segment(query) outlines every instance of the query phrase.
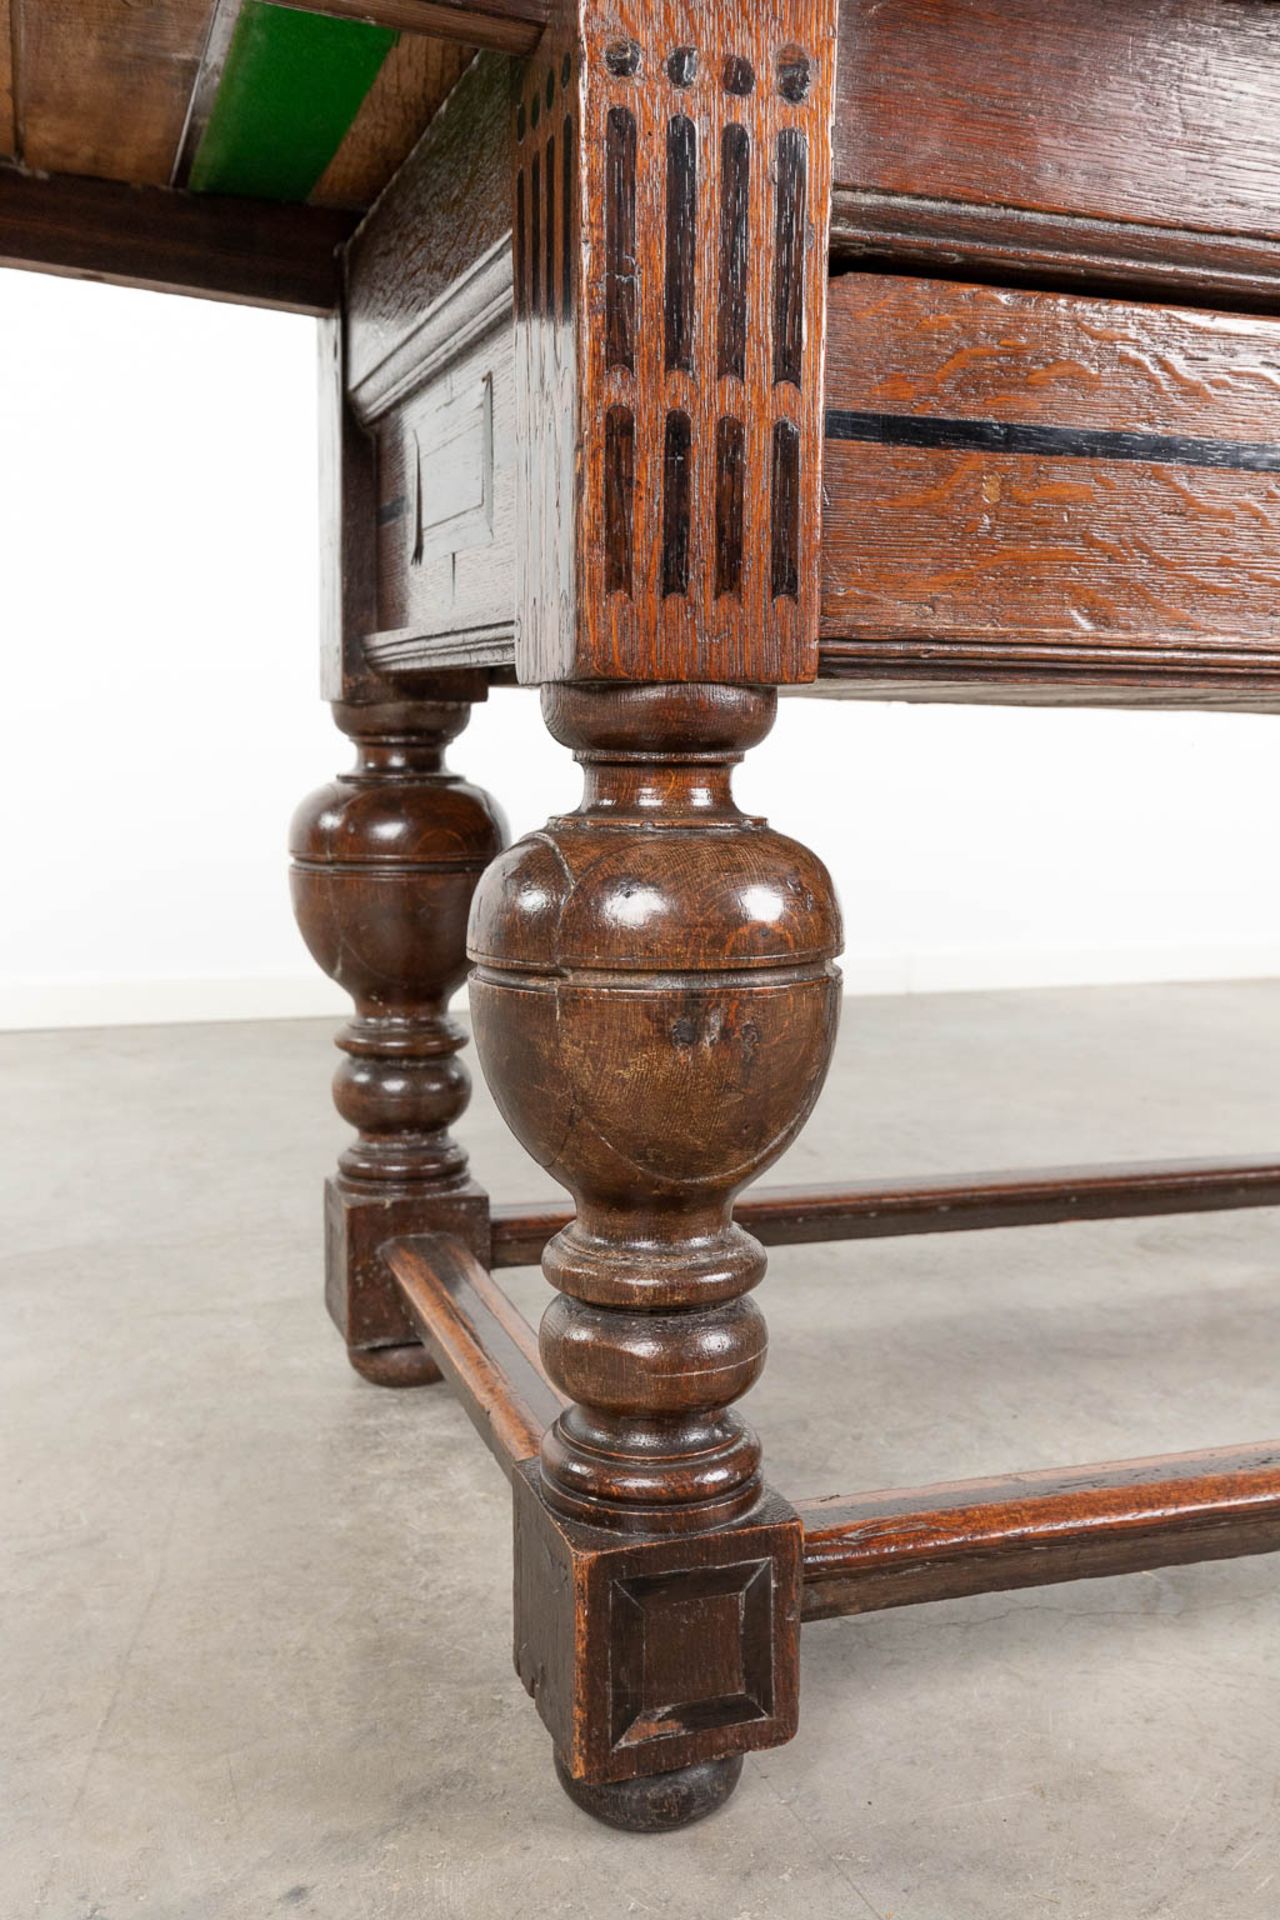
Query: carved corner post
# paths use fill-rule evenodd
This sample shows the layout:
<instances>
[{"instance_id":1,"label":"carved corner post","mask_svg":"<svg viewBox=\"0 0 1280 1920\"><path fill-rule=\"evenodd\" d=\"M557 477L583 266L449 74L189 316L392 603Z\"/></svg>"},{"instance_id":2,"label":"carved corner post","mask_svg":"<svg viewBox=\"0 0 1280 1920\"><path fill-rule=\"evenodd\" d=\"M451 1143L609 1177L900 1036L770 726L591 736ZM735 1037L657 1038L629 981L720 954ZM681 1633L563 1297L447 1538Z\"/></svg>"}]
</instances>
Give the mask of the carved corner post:
<instances>
[{"instance_id":1,"label":"carved corner post","mask_svg":"<svg viewBox=\"0 0 1280 1920\"><path fill-rule=\"evenodd\" d=\"M516 97L514 226L517 400L522 464L517 553L517 664L521 679L542 683L546 721L585 766L584 802L490 866L472 904L472 1007L480 1061L513 1131L574 1195L577 1219L547 1247L543 1269L557 1291L540 1333L546 1370L572 1402L516 1485L516 1663L554 1739L560 1777L577 1802L612 1823L646 1830L678 1825L709 1811L733 1789L744 1752L785 1741L796 1730L801 1526L762 1480L759 1442L733 1409L765 1361L765 1324L749 1294L764 1273L763 1249L731 1220L734 1195L789 1145L816 1099L831 1054L838 1008L839 917L828 877L816 857L735 807L730 769L772 724L776 686L816 675L823 334L836 0L773 0L748 8L580 0L561 8Z\"/></svg>"},{"instance_id":2,"label":"carved corner post","mask_svg":"<svg viewBox=\"0 0 1280 1920\"><path fill-rule=\"evenodd\" d=\"M334 1103L358 1134L326 1188L326 1300L356 1370L376 1384L407 1387L439 1379L434 1363L419 1343L378 1250L389 1238L415 1233L450 1231L484 1257L488 1255L488 1196L468 1177L466 1152L449 1133L469 1101L470 1077L457 1055L467 1036L446 1008L466 974L465 928L475 881L503 842L502 820L490 798L445 768L442 749L466 725L471 708L464 698L334 705L335 719L357 748L356 768L302 803L291 831L293 901L301 931L317 963L352 995L356 1013L337 1039L344 1056L334 1079Z\"/></svg>"}]
</instances>

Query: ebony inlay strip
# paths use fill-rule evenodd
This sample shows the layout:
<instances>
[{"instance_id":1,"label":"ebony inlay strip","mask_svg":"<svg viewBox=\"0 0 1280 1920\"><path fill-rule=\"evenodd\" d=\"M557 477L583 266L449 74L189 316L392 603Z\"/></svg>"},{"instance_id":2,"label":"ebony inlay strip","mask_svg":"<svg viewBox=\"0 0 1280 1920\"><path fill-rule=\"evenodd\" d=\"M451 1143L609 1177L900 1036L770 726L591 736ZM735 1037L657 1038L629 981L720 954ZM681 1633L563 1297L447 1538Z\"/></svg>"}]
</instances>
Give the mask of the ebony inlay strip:
<instances>
[{"instance_id":1,"label":"ebony inlay strip","mask_svg":"<svg viewBox=\"0 0 1280 1920\"><path fill-rule=\"evenodd\" d=\"M607 411L605 423L604 477L605 591L630 593L632 585L633 516L634 510L634 419L630 408L615 406Z\"/></svg>"},{"instance_id":2,"label":"ebony inlay strip","mask_svg":"<svg viewBox=\"0 0 1280 1920\"><path fill-rule=\"evenodd\" d=\"M664 313L666 369L692 371L695 291L696 195L696 132L693 121L682 114L669 120L667 138L666 252Z\"/></svg>"},{"instance_id":3,"label":"ebony inlay strip","mask_svg":"<svg viewBox=\"0 0 1280 1920\"><path fill-rule=\"evenodd\" d=\"M777 136L777 186L774 273L774 384L787 381L799 386L801 379L807 186L807 138L798 128L784 128Z\"/></svg>"},{"instance_id":4,"label":"ebony inlay strip","mask_svg":"<svg viewBox=\"0 0 1280 1920\"><path fill-rule=\"evenodd\" d=\"M1190 466L1258 472L1280 472L1280 446L1118 430L1103 430L1012 422L855 411L832 409L826 413L825 432L828 439L918 448L1082 458Z\"/></svg>"},{"instance_id":5,"label":"ebony inlay strip","mask_svg":"<svg viewBox=\"0 0 1280 1920\"><path fill-rule=\"evenodd\" d=\"M800 493L799 488L800 446L799 429L790 421L783 419L776 422L773 430L771 474L771 577L773 597L798 598Z\"/></svg>"},{"instance_id":6,"label":"ebony inlay strip","mask_svg":"<svg viewBox=\"0 0 1280 1920\"><path fill-rule=\"evenodd\" d=\"M573 218L575 167L575 145L572 118L565 116L562 140L561 284L561 316L567 320L571 314L573 285Z\"/></svg>"},{"instance_id":7,"label":"ebony inlay strip","mask_svg":"<svg viewBox=\"0 0 1280 1920\"><path fill-rule=\"evenodd\" d=\"M688 589L692 482L691 417L684 411L671 411L666 418L664 449L662 582L664 596L686 593Z\"/></svg>"},{"instance_id":8,"label":"ebony inlay strip","mask_svg":"<svg viewBox=\"0 0 1280 1920\"><path fill-rule=\"evenodd\" d=\"M741 587L743 547L745 459L745 431L742 421L728 416L718 420L716 436L715 542L715 592L717 597L739 592Z\"/></svg>"},{"instance_id":9,"label":"ebony inlay strip","mask_svg":"<svg viewBox=\"0 0 1280 1920\"><path fill-rule=\"evenodd\" d=\"M720 192L720 239L717 374L745 377L749 219L749 186L750 144L747 129L735 123L725 126L722 137Z\"/></svg>"},{"instance_id":10,"label":"ebony inlay strip","mask_svg":"<svg viewBox=\"0 0 1280 1920\"><path fill-rule=\"evenodd\" d=\"M610 109L606 127L605 179L606 257L605 264L605 306L606 366L634 369L637 285L636 236L636 119L629 109L618 107Z\"/></svg>"},{"instance_id":11,"label":"ebony inlay strip","mask_svg":"<svg viewBox=\"0 0 1280 1920\"><path fill-rule=\"evenodd\" d=\"M541 310L541 220L542 198L540 155L534 154L531 164L530 193L531 205L530 236L530 313L536 316Z\"/></svg>"},{"instance_id":12,"label":"ebony inlay strip","mask_svg":"<svg viewBox=\"0 0 1280 1920\"><path fill-rule=\"evenodd\" d=\"M550 135L546 145L545 168L546 225L545 238L545 295L547 314L554 319L556 307L556 204L557 178L555 160L555 137Z\"/></svg>"}]
</instances>

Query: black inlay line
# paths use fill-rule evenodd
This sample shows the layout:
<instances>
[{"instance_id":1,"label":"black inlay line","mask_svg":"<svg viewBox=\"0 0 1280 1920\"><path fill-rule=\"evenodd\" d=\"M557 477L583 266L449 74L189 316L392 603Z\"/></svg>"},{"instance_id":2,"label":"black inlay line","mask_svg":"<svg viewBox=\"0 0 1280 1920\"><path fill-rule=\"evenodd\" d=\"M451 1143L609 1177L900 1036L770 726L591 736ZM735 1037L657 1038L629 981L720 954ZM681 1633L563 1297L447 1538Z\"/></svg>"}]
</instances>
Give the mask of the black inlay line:
<instances>
[{"instance_id":1,"label":"black inlay line","mask_svg":"<svg viewBox=\"0 0 1280 1920\"><path fill-rule=\"evenodd\" d=\"M631 592L634 496L634 461L635 431L633 414L628 407L614 406L607 411L605 422L604 478L605 584L607 593Z\"/></svg>"},{"instance_id":2,"label":"black inlay line","mask_svg":"<svg viewBox=\"0 0 1280 1920\"><path fill-rule=\"evenodd\" d=\"M777 135L775 242L773 304L773 384L787 382L801 386L804 316L805 239L807 191L807 139L797 128L785 128Z\"/></svg>"},{"instance_id":3,"label":"black inlay line","mask_svg":"<svg viewBox=\"0 0 1280 1920\"><path fill-rule=\"evenodd\" d=\"M745 430L742 421L733 417L723 417L718 421L716 435L715 519L715 592L717 598L740 592L743 560L745 466Z\"/></svg>"},{"instance_id":4,"label":"black inlay line","mask_svg":"<svg viewBox=\"0 0 1280 1920\"><path fill-rule=\"evenodd\" d=\"M723 129L721 148L721 194L717 372L721 376L744 377L746 353L750 143L746 128L733 122Z\"/></svg>"},{"instance_id":5,"label":"black inlay line","mask_svg":"<svg viewBox=\"0 0 1280 1920\"><path fill-rule=\"evenodd\" d=\"M692 487L692 428L689 413L675 409L666 415L664 446L662 588L664 597L688 592Z\"/></svg>"},{"instance_id":6,"label":"black inlay line","mask_svg":"<svg viewBox=\"0 0 1280 1920\"><path fill-rule=\"evenodd\" d=\"M634 368L638 271L636 255L636 119L628 109L611 107L606 124L605 165L605 338L607 367Z\"/></svg>"},{"instance_id":7,"label":"black inlay line","mask_svg":"<svg viewBox=\"0 0 1280 1920\"><path fill-rule=\"evenodd\" d=\"M799 517L800 441L798 428L790 420L778 419L773 428L771 474L771 584L773 597L798 599L800 535Z\"/></svg>"},{"instance_id":8,"label":"black inlay line","mask_svg":"<svg viewBox=\"0 0 1280 1920\"><path fill-rule=\"evenodd\" d=\"M666 233L664 320L666 370L693 371L693 352L697 174L697 134L693 120L681 114L669 120L667 134Z\"/></svg>"},{"instance_id":9,"label":"black inlay line","mask_svg":"<svg viewBox=\"0 0 1280 1920\"><path fill-rule=\"evenodd\" d=\"M1280 445L1258 442L1240 442L1123 430L1101 430L1022 423L829 409L825 418L826 438L907 447L1139 462L1244 471L1280 473Z\"/></svg>"}]
</instances>

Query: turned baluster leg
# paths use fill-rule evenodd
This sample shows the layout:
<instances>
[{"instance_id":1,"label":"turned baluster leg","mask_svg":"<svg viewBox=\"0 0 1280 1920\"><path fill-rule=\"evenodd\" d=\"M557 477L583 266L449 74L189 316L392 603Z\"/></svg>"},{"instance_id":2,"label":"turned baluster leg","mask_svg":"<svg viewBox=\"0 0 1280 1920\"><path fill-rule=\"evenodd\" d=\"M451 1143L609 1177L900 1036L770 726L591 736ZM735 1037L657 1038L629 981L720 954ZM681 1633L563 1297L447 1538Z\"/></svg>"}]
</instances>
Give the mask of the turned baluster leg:
<instances>
[{"instance_id":1,"label":"turned baluster leg","mask_svg":"<svg viewBox=\"0 0 1280 1920\"><path fill-rule=\"evenodd\" d=\"M731 1219L733 1196L786 1148L809 1113L825 1075L838 1015L838 916L827 872L810 852L735 808L729 769L770 727L775 694L751 687L548 688L543 706L555 736L575 749L587 772L583 806L513 848L485 873L473 905L471 1004L481 1064L512 1130L574 1197L578 1216L547 1248L543 1271L557 1291L540 1330L545 1367L573 1404L546 1435L540 1463L517 1482L516 1662L553 1734L562 1781L582 1806L613 1823L647 1829L683 1823L717 1806L735 1784L744 1752L788 1739L796 1726L800 1523L762 1481L759 1442L732 1406L761 1373L766 1325L750 1293L765 1272L764 1249Z\"/></svg>"},{"instance_id":2,"label":"turned baluster leg","mask_svg":"<svg viewBox=\"0 0 1280 1920\"><path fill-rule=\"evenodd\" d=\"M796 1516L764 1486L758 1443L733 1408L763 1366L766 1329L752 1297L765 1256L731 1218L733 1195L786 1148L814 1101L830 1054L837 1004L838 917L826 872L808 851L736 810L730 766L769 730L777 686L814 679L818 663L823 347L837 0L710 6L692 0L554 0L547 29L516 90L513 195L516 437L516 670L541 688L548 725L585 765L584 803L489 868L473 902L471 1003L480 1060L513 1130L575 1197L578 1218L547 1247L545 1273L557 1291L540 1336L546 1369L572 1403L516 1482L516 1653L572 1796L603 1818L642 1829L682 1824L726 1797L746 1751L786 1740L795 1729L800 1530Z\"/></svg>"},{"instance_id":3,"label":"turned baluster leg","mask_svg":"<svg viewBox=\"0 0 1280 1920\"><path fill-rule=\"evenodd\" d=\"M303 802L291 830L293 900L300 928L317 963L353 997L356 1013L337 1038L343 1057L334 1079L334 1103L357 1133L326 1188L326 1298L356 1371L380 1385L421 1385L440 1376L411 1328L377 1249L392 1236L433 1231L454 1232L487 1259L488 1199L468 1175L466 1152L450 1133L470 1098L469 1075L457 1056L466 1035L446 1009L466 973L465 931L468 908L478 876L503 843L502 821L490 798L445 768L442 749L466 724L470 707L464 702L415 700L367 706L336 704L335 719L357 746L357 767Z\"/></svg>"}]
</instances>

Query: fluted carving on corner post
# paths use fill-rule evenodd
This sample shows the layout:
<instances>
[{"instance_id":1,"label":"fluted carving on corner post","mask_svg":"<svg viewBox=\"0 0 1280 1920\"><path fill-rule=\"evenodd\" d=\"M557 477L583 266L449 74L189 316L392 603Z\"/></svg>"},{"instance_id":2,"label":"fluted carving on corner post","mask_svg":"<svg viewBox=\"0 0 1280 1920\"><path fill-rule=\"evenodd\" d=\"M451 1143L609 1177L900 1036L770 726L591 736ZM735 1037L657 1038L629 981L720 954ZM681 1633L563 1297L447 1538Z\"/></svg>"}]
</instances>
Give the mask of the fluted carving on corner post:
<instances>
[{"instance_id":1,"label":"fluted carving on corner post","mask_svg":"<svg viewBox=\"0 0 1280 1920\"><path fill-rule=\"evenodd\" d=\"M409 1232L450 1231L487 1253L487 1198L469 1177L466 1151L450 1131L467 1107L471 1080L458 1054L467 1037L447 1005L466 975L465 926L475 882L503 843L503 822L491 798L446 769L443 748L466 726L470 709L466 701L418 701L334 707L335 719L357 746L357 766L306 801L295 816L291 834L293 900L299 926L317 963L352 996L356 1010L336 1041L344 1056L334 1076L334 1104L357 1133L326 1188L326 1298L357 1371L383 1385L420 1384L439 1376L410 1326L377 1251L384 1240Z\"/></svg>"}]
</instances>

